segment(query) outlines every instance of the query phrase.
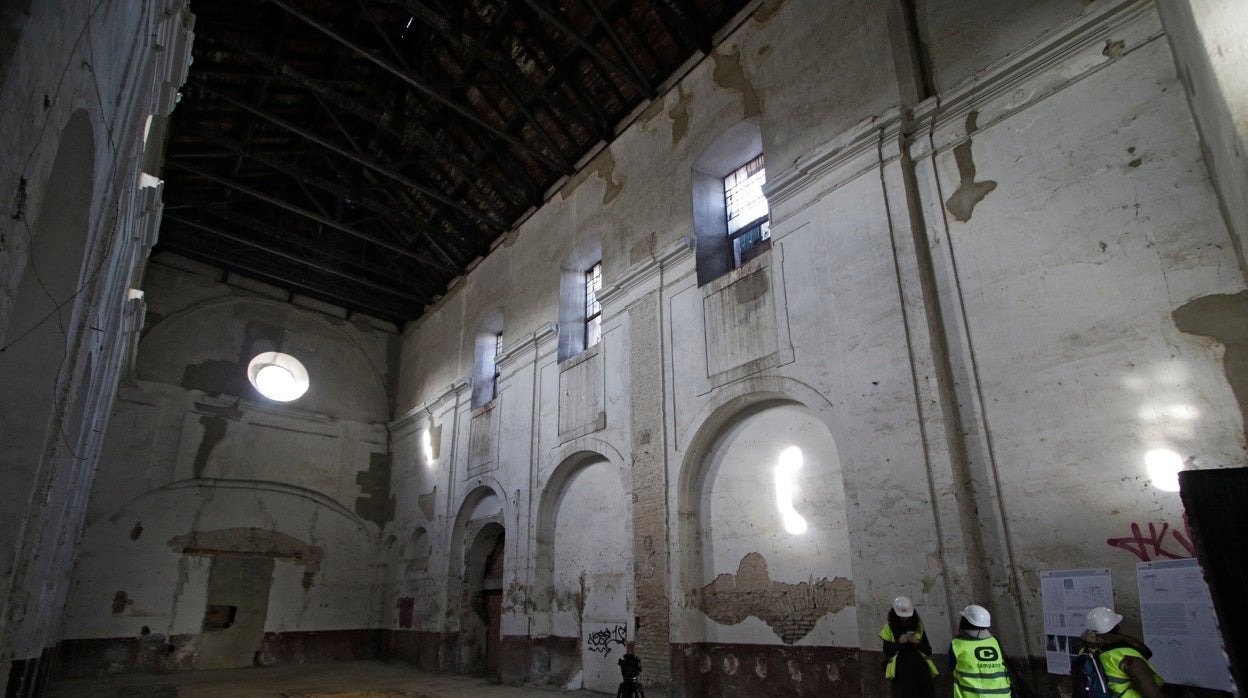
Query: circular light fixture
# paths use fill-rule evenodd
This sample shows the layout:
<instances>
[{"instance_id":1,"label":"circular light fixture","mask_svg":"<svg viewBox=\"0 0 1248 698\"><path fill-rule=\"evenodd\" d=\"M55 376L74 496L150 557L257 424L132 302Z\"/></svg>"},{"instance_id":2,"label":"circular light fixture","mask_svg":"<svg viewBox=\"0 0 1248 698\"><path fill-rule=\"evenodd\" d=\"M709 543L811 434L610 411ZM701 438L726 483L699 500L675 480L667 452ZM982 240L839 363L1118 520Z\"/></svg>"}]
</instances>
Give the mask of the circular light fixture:
<instances>
[{"instance_id":1,"label":"circular light fixture","mask_svg":"<svg viewBox=\"0 0 1248 698\"><path fill-rule=\"evenodd\" d=\"M289 402L301 397L307 390L309 386L308 374L302 363L290 355L278 352L264 352L253 358L248 367L248 379L258 392L266 398L280 402Z\"/></svg>"}]
</instances>

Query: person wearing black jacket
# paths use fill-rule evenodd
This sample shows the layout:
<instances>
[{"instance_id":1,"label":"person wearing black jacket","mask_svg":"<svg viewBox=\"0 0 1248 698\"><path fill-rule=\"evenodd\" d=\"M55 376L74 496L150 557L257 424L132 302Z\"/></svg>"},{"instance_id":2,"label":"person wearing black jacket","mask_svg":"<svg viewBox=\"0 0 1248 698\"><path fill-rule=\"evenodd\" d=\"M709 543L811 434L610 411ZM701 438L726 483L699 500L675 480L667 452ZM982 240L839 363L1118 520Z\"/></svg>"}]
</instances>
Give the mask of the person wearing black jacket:
<instances>
[{"instance_id":1,"label":"person wearing black jacket","mask_svg":"<svg viewBox=\"0 0 1248 698\"><path fill-rule=\"evenodd\" d=\"M935 698L933 678L939 673L931 657L932 650L920 617L914 610L911 600L903 596L898 596L888 614L886 623L878 635L882 638L885 657L884 671L891 688L891 698Z\"/></svg>"}]
</instances>

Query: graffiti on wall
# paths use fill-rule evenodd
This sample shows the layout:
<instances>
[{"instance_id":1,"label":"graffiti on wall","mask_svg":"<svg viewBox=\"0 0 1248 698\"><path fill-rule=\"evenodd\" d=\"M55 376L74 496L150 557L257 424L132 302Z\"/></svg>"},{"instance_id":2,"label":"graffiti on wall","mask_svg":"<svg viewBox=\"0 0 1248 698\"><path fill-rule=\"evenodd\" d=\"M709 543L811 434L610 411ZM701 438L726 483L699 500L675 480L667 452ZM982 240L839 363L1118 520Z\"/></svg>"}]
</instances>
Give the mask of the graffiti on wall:
<instances>
[{"instance_id":1,"label":"graffiti on wall","mask_svg":"<svg viewBox=\"0 0 1248 698\"><path fill-rule=\"evenodd\" d=\"M1142 562L1166 559L1177 559L1195 557L1195 551L1190 530L1185 523L1182 531L1172 527L1167 523L1156 523L1148 522L1146 532L1139 523L1131 523L1129 536L1107 539L1107 545L1125 550L1135 555Z\"/></svg>"},{"instance_id":2,"label":"graffiti on wall","mask_svg":"<svg viewBox=\"0 0 1248 698\"><path fill-rule=\"evenodd\" d=\"M605 627L588 635L586 641L588 651L596 653L609 654L614 643L626 648L626 640L627 629L625 624L619 624L612 626Z\"/></svg>"}]
</instances>

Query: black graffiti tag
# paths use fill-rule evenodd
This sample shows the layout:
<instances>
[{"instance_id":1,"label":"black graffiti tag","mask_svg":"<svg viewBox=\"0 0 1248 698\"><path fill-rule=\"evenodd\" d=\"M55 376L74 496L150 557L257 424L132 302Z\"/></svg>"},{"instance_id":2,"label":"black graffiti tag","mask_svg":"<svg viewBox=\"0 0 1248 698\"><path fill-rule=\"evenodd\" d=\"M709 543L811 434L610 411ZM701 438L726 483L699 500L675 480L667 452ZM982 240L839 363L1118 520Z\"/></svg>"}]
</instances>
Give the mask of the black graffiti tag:
<instances>
[{"instance_id":1,"label":"black graffiti tag","mask_svg":"<svg viewBox=\"0 0 1248 698\"><path fill-rule=\"evenodd\" d=\"M622 624L612 627L607 627L589 634L586 641L588 651L598 653L609 654L612 644L617 644L621 646L626 646L626 626Z\"/></svg>"}]
</instances>

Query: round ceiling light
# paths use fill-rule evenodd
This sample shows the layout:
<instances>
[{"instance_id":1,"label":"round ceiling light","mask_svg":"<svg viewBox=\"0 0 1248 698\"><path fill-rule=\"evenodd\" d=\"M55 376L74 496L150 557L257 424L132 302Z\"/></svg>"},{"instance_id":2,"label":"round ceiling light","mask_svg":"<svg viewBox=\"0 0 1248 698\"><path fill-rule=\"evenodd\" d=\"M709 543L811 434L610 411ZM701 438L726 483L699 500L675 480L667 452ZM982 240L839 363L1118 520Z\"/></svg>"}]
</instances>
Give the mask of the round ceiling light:
<instances>
[{"instance_id":1,"label":"round ceiling light","mask_svg":"<svg viewBox=\"0 0 1248 698\"><path fill-rule=\"evenodd\" d=\"M285 402L292 401L304 395L309 386L308 374L301 362L287 354L276 352L264 352L253 358L248 367L248 379L258 392L265 397L274 401Z\"/></svg>"}]
</instances>

